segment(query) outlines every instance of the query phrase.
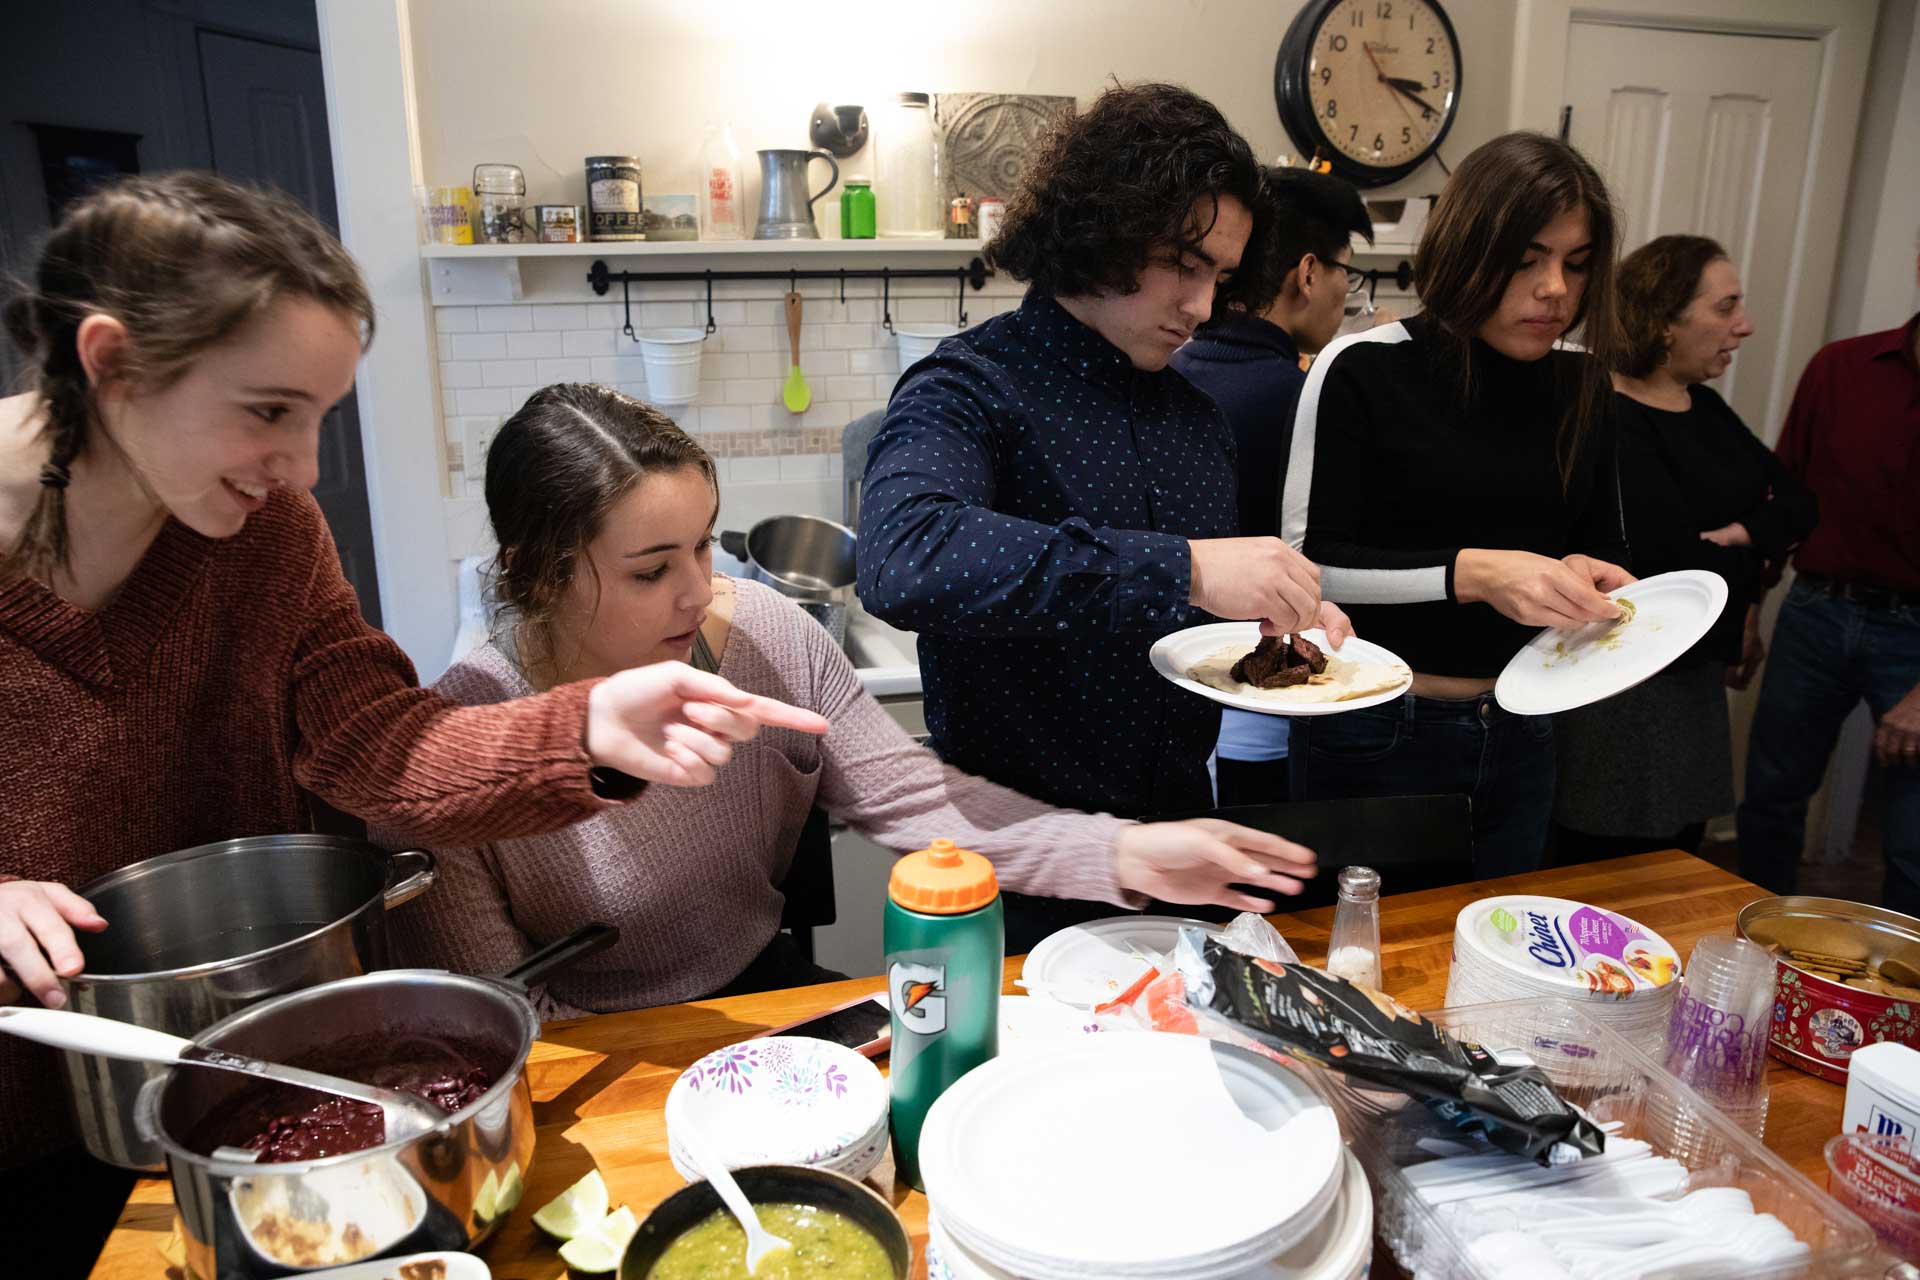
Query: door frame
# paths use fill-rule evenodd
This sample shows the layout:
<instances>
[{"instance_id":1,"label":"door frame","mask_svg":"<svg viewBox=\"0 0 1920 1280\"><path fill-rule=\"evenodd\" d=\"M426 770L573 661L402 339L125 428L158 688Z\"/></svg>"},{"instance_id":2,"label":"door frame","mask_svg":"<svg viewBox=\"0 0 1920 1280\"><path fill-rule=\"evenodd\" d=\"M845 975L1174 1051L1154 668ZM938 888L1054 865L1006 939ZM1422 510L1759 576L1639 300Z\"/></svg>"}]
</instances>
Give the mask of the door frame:
<instances>
[{"instance_id":1,"label":"door frame","mask_svg":"<svg viewBox=\"0 0 1920 1280\"><path fill-rule=\"evenodd\" d=\"M1806 167L1780 325L1787 337L1769 377L1764 421L1748 424L1767 444L1776 440L1802 369L1824 342L1843 222L1843 208L1850 189L1858 125L1867 89L1879 0L1826 0L1812 17L1804 0L1611 0L1602 6L1571 0L1517 0L1509 127L1558 133L1573 22L1810 39L1820 44L1821 63ZM1832 201L1831 216L1817 216L1816 193Z\"/></svg>"}]
</instances>

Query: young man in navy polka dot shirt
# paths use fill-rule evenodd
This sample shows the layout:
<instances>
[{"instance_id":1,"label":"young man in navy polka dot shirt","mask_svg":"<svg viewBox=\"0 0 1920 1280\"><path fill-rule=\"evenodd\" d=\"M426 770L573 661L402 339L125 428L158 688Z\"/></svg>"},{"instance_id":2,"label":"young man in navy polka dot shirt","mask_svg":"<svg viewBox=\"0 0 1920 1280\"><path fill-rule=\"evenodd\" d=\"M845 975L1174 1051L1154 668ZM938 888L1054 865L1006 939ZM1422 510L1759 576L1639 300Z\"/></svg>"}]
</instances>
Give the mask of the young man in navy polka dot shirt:
<instances>
[{"instance_id":1,"label":"young man in navy polka dot shirt","mask_svg":"<svg viewBox=\"0 0 1920 1280\"><path fill-rule=\"evenodd\" d=\"M1218 706L1161 679L1147 654L1158 637L1214 618L1259 619L1274 634L1320 625L1343 640L1346 617L1320 600L1317 569L1276 537L1236 537L1235 444L1215 403L1167 366L1170 357L1257 266L1261 171L1247 144L1207 101L1172 85L1115 87L1048 137L987 254L993 267L1030 284L1023 306L945 342L901 379L870 449L860 509L858 592L866 609L918 634L930 742L948 763L1055 804L1131 817L1211 806L1206 763L1219 728ZM1009 950L1023 950L1060 924L1113 912L1110 906L1007 897Z\"/></svg>"}]
</instances>

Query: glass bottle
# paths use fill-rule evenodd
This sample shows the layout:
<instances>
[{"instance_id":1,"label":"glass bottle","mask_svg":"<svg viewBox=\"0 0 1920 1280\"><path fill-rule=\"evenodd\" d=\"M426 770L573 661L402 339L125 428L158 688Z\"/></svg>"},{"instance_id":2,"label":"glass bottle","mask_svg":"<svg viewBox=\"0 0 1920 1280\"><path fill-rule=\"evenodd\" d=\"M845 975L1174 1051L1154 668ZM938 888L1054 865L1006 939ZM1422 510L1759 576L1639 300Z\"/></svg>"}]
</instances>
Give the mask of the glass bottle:
<instances>
[{"instance_id":1,"label":"glass bottle","mask_svg":"<svg viewBox=\"0 0 1920 1280\"><path fill-rule=\"evenodd\" d=\"M930 94L901 92L883 127L874 131L879 154L879 175L875 190L879 236L930 239L944 239L947 208L942 192L937 143L933 125Z\"/></svg>"},{"instance_id":2,"label":"glass bottle","mask_svg":"<svg viewBox=\"0 0 1920 1280\"><path fill-rule=\"evenodd\" d=\"M711 240L738 240L744 236L740 156L727 123L709 124L702 159L701 209L703 238Z\"/></svg>"},{"instance_id":3,"label":"glass bottle","mask_svg":"<svg viewBox=\"0 0 1920 1280\"><path fill-rule=\"evenodd\" d=\"M1327 972L1381 991L1382 987L1378 901L1381 881L1377 871L1363 866L1348 866L1338 876L1338 900L1328 951Z\"/></svg>"},{"instance_id":4,"label":"glass bottle","mask_svg":"<svg viewBox=\"0 0 1920 1280\"><path fill-rule=\"evenodd\" d=\"M840 203L842 239L874 239L877 231L876 203L869 178L864 175L856 174L848 177Z\"/></svg>"}]
</instances>

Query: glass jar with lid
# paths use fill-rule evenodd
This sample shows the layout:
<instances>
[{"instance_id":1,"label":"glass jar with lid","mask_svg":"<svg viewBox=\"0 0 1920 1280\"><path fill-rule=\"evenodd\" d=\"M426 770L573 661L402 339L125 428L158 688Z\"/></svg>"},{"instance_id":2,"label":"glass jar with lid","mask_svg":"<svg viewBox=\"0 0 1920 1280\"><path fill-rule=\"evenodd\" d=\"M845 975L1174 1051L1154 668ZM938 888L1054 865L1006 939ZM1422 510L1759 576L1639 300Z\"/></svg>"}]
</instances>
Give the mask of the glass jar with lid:
<instances>
[{"instance_id":1,"label":"glass jar with lid","mask_svg":"<svg viewBox=\"0 0 1920 1280\"><path fill-rule=\"evenodd\" d=\"M874 133L879 155L878 175L874 190L879 237L943 239L947 206L942 187L930 94L910 92L898 94L895 105Z\"/></svg>"},{"instance_id":2,"label":"glass jar with lid","mask_svg":"<svg viewBox=\"0 0 1920 1280\"><path fill-rule=\"evenodd\" d=\"M523 170L517 165L501 163L484 163L475 166L472 185L478 215L482 243L493 244L520 243L526 239L523 211L526 188Z\"/></svg>"}]
</instances>

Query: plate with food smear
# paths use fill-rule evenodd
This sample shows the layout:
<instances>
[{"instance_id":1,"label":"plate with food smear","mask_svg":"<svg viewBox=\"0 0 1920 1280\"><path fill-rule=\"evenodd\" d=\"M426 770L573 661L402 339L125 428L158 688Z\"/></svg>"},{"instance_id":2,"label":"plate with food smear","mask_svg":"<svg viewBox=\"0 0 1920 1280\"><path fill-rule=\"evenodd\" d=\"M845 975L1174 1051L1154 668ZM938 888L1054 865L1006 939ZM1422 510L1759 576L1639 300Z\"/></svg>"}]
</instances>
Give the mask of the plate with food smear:
<instances>
[{"instance_id":1,"label":"plate with food smear","mask_svg":"<svg viewBox=\"0 0 1920 1280\"><path fill-rule=\"evenodd\" d=\"M1335 714L1391 701L1410 689L1412 672L1405 662L1387 649L1354 636L1338 647L1329 646L1324 631L1315 628L1284 637L1262 637L1258 621L1208 623L1171 634L1154 643L1149 655L1155 670L1178 686L1229 707L1262 714L1309 716Z\"/></svg>"},{"instance_id":2,"label":"plate with food smear","mask_svg":"<svg viewBox=\"0 0 1920 1280\"><path fill-rule=\"evenodd\" d=\"M1551 715L1604 700L1650 679L1689 651L1714 626L1727 602L1727 584L1718 574L1703 570L1682 570L1641 579L1611 594L1622 609L1621 617L1576 628L1543 629L1511 659L1495 683L1495 698L1504 709L1516 715Z\"/></svg>"}]
</instances>

